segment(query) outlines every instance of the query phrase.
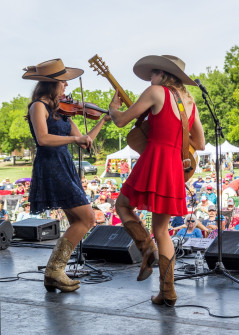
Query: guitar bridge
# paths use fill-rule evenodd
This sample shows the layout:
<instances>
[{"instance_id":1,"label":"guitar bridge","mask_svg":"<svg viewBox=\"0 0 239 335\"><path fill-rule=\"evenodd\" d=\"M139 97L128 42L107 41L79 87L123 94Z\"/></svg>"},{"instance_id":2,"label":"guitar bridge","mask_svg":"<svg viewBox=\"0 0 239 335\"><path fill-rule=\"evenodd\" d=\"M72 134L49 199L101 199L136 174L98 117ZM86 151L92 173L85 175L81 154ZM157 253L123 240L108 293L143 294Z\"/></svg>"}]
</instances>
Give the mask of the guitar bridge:
<instances>
[{"instance_id":1,"label":"guitar bridge","mask_svg":"<svg viewBox=\"0 0 239 335\"><path fill-rule=\"evenodd\" d=\"M185 172L189 172L193 169L191 165L191 159L188 158L188 159L183 160L183 168ZM188 164L189 162L189 166L185 167L185 164L187 164L188 166L187 162Z\"/></svg>"}]
</instances>

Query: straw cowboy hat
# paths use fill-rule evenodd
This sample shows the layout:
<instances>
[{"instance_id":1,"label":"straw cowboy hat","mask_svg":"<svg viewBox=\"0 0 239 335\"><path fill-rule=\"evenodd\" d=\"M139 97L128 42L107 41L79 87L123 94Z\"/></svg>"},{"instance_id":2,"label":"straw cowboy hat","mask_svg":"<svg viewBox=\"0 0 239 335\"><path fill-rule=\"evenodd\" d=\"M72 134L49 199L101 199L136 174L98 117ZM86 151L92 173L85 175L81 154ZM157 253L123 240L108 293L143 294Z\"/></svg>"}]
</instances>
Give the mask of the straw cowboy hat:
<instances>
[{"instance_id":1,"label":"straw cowboy hat","mask_svg":"<svg viewBox=\"0 0 239 335\"><path fill-rule=\"evenodd\" d=\"M24 203L23 201L22 207L24 207L24 208L29 205L30 207L30 202L26 201Z\"/></svg>"},{"instance_id":2,"label":"straw cowboy hat","mask_svg":"<svg viewBox=\"0 0 239 335\"><path fill-rule=\"evenodd\" d=\"M22 77L24 79L28 79L42 81L51 81L49 82L65 81L73 79L79 77L85 72L81 69L75 68L65 67L61 59L57 58L58 59L54 59L43 62L35 66L29 66L23 69L25 72Z\"/></svg>"},{"instance_id":3,"label":"straw cowboy hat","mask_svg":"<svg viewBox=\"0 0 239 335\"><path fill-rule=\"evenodd\" d=\"M197 86L197 84L185 74L184 69L185 71L185 63L179 58L175 56L169 55L155 56L157 55L151 55L142 58L136 62L133 68L134 73L141 79L148 81L151 81L152 70L158 69L172 74L181 80L183 84L188 85Z\"/></svg>"}]
</instances>

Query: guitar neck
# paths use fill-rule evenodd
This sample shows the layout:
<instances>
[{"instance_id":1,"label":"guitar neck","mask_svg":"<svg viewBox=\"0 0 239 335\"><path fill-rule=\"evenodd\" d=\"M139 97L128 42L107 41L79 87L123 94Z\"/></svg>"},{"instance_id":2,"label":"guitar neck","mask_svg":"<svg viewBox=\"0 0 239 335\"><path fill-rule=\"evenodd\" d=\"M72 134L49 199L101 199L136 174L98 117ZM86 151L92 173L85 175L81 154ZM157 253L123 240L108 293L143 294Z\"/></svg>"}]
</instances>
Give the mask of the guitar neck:
<instances>
[{"instance_id":1,"label":"guitar neck","mask_svg":"<svg viewBox=\"0 0 239 335\"><path fill-rule=\"evenodd\" d=\"M114 89L118 89L118 92L120 97L127 107L129 108L133 103L132 101L117 81L113 76L111 73L106 73L108 74L104 74L104 75L108 80L114 88Z\"/></svg>"}]
</instances>

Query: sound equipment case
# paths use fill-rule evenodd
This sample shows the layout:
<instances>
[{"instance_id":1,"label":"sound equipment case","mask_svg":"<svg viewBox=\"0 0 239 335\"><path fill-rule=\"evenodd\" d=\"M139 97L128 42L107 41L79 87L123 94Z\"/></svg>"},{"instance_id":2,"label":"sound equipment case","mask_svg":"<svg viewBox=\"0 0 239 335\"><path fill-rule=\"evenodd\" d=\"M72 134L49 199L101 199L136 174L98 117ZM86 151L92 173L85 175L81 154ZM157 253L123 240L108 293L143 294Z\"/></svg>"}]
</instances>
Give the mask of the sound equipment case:
<instances>
[{"instance_id":1,"label":"sound equipment case","mask_svg":"<svg viewBox=\"0 0 239 335\"><path fill-rule=\"evenodd\" d=\"M237 231L223 231L222 234L222 262L227 270L239 270L239 232ZM205 259L210 269L214 269L216 265L216 262L218 262L218 237L216 237L212 244L208 248L205 253Z\"/></svg>"},{"instance_id":2,"label":"sound equipment case","mask_svg":"<svg viewBox=\"0 0 239 335\"><path fill-rule=\"evenodd\" d=\"M86 259L103 259L110 262L125 263L134 263L141 262L142 258L141 254L130 235L126 232L123 226L96 226L88 237L83 241L82 246L83 252L87 255Z\"/></svg>"},{"instance_id":3,"label":"sound equipment case","mask_svg":"<svg viewBox=\"0 0 239 335\"><path fill-rule=\"evenodd\" d=\"M60 237L60 224L59 220L47 219L42 219L30 218L28 219L16 222L12 225L15 231L15 237L16 237L28 240L35 240L40 241L47 240L56 239Z\"/></svg>"},{"instance_id":4,"label":"sound equipment case","mask_svg":"<svg viewBox=\"0 0 239 335\"><path fill-rule=\"evenodd\" d=\"M10 222L11 221L0 220L0 250L2 250L7 249L7 248L10 244L10 240L12 239L13 233L13 228Z\"/></svg>"}]
</instances>

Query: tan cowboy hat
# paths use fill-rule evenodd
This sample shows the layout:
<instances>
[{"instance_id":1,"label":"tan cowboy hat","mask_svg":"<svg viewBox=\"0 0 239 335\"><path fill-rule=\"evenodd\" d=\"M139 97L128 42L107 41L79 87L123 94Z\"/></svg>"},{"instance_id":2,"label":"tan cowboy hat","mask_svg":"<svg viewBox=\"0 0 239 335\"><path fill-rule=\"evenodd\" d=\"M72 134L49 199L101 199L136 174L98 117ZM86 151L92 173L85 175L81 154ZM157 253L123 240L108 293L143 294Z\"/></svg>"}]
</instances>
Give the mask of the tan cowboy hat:
<instances>
[{"instance_id":1,"label":"tan cowboy hat","mask_svg":"<svg viewBox=\"0 0 239 335\"><path fill-rule=\"evenodd\" d=\"M58 59L54 59L43 62L35 66L29 66L23 69L25 72L22 77L24 79L28 79L42 81L49 81L53 82L69 80L76 78L82 75L85 72L81 69L75 68L65 67L61 59L57 58Z\"/></svg>"},{"instance_id":2,"label":"tan cowboy hat","mask_svg":"<svg viewBox=\"0 0 239 335\"><path fill-rule=\"evenodd\" d=\"M169 55L155 56L157 55L151 55L142 58L136 62L133 68L134 73L141 79L148 81L151 81L152 70L156 69L168 72L168 73L172 74L181 80L183 84L188 85L197 86L197 84L185 74L184 69L185 71L185 63L179 58L175 56Z\"/></svg>"}]
</instances>

